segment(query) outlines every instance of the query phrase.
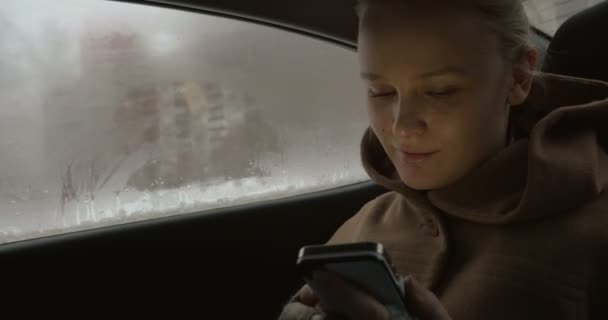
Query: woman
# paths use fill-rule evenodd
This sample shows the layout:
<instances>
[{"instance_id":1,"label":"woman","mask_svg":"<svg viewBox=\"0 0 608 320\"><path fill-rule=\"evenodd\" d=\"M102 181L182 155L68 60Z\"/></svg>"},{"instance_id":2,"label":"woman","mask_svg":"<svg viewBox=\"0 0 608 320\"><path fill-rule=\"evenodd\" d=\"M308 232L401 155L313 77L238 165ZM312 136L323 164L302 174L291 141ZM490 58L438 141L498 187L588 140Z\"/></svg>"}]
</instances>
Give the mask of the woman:
<instances>
[{"instance_id":1,"label":"woman","mask_svg":"<svg viewBox=\"0 0 608 320\"><path fill-rule=\"evenodd\" d=\"M337 231L329 243L376 241L385 245L399 273L406 275L406 304L419 319L595 319L608 317L602 298L608 289L608 278L603 270L608 266L608 197L602 192L608 181L607 133L608 121L608 83L549 75L533 75L537 52L528 43L529 25L520 0L417 1L413 0L367 0L359 4L360 29L358 43L361 73L367 88L370 125L362 140L362 157L365 168L372 179L392 191L371 201ZM316 273L311 287L305 286L284 309L281 319L330 319L335 316L350 319L389 319L389 313L374 299L332 274Z\"/></svg>"}]
</instances>

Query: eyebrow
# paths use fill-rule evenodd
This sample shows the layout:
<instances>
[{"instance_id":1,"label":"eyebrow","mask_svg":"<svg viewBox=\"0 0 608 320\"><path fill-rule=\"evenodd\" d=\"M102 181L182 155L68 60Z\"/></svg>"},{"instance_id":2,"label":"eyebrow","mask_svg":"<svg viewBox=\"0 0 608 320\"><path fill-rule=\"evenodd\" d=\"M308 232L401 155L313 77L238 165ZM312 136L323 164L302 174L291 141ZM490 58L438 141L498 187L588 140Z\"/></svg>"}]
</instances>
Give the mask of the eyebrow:
<instances>
[{"instance_id":1,"label":"eyebrow","mask_svg":"<svg viewBox=\"0 0 608 320\"><path fill-rule=\"evenodd\" d=\"M454 66L447 66L433 71L422 73L416 76L418 78L428 78L441 75L448 74L468 75L470 73L462 68ZM370 72L363 72L360 74L361 78L372 81L380 79L384 79L384 77L378 74Z\"/></svg>"}]
</instances>

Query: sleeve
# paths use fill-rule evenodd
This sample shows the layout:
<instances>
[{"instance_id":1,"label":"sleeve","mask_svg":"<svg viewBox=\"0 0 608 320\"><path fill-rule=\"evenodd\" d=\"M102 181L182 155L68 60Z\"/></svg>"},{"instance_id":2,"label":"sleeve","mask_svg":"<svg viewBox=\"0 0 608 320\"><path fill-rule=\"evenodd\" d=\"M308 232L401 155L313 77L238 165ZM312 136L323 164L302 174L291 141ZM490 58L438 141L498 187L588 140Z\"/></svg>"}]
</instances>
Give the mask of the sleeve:
<instances>
[{"instance_id":1,"label":"sleeve","mask_svg":"<svg viewBox=\"0 0 608 320\"><path fill-rule=\"evenodd\" d=\"M588 319L595 320L604 319L608 319L608 308L607 304L608 300L608 251L605 251L602 255L594 268L593 268L595 277L590 283L589 306L589 310Z\"/></svg>"}]
</instances>

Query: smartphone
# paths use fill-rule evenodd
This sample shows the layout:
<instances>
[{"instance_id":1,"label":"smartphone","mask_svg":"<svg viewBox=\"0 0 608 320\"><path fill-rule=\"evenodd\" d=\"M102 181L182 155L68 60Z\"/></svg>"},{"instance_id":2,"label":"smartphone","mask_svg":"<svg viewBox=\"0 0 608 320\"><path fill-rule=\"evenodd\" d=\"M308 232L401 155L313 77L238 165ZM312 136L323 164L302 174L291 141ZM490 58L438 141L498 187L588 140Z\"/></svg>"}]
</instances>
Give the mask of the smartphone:
<instances>
[{"instance_id":1,"label":"smartphone","mask_svg":"<svg viewBox=\"0 0 608 320\"><path fill-rule=\"evenodd\" d=\"M310 281L314 272L322 270L336 274L374 297L387 308L391 314L391 319L413 320L415 319L406 309L404 302L405 295L402 278L396 271L390 260L389 256L382 244L374 242L359 242L355 243L332 245L315 245L302 247L298 253L297 268L301 275L306 281Z\"/></svg>"}]
</instances>

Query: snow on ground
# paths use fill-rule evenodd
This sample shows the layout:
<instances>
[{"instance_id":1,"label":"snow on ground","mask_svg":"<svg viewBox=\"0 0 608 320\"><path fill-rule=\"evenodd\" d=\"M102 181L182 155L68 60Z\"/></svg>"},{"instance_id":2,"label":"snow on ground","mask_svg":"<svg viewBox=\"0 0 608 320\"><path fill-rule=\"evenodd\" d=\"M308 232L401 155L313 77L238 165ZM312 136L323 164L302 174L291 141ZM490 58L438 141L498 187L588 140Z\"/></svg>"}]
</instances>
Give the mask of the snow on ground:
<instances>
[{"instance_id":1,"label":"snow on ground","mask_svg":"<svg viewBox=\"0 0 608 320\"><path fill-rule=\"evenodd\" d=\"M4 212L0 226L0 244L73 232L121 224L185 214L193 213L254 202L276 199L332 188L362 181L344 173L340 173L321 182L317 177L313 179L300 178L252 177L230 181L208 181L204 184L192 184L176 189L143 192L131 189L125 189L119 192L99 192L94 201L84 200L69 202L62 213L55 197L19 202L12 200L4 203L11 203L13 211ZM18 219L20 215L27 219Z\"/></svg>"}]
</instances>

